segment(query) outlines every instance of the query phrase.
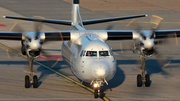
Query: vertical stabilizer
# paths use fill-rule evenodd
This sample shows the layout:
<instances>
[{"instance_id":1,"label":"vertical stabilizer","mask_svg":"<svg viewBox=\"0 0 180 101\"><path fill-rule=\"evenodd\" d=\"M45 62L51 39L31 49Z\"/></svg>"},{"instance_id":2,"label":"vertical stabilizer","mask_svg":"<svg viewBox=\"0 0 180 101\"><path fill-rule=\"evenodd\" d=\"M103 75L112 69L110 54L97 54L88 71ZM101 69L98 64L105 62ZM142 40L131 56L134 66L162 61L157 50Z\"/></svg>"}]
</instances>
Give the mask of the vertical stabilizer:
<instances>
[{"instance_id":1,"label":"vertical stabilizer","mask_svg":"<svg viewBox=\"0 0 180 101\"><path fill-rule=\"evenodd\" d=\"M74 26L78 24L79 26L83 27L82 21L80 13L79 9L80 11L79 6L79 0L72 0L72 15L71 18L73 27Z\"/></svg>"}]
</instances>

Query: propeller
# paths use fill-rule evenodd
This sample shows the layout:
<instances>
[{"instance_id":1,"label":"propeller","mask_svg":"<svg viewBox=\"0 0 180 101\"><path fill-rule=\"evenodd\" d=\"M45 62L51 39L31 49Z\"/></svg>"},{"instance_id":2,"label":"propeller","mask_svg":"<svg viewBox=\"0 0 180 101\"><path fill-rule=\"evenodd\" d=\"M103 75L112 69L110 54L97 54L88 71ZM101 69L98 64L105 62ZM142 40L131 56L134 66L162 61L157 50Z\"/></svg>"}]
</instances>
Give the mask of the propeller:
<instances>
[{"instance_id":1,"label":"propeller","mask_svg":"<svg viewBox=\"0 0 180 101\"><path fill-rule=\"evenodd\" d=\"M135 19L130 22L127 26L129 26L137 33L139 33L139 37L140 36L138 40L140 41L140 42L137 47L139 46L144 48L144 52L150 52L154 51L154 52L157 56L158 52L157 54L158 50L157 52L155 48L154 50L154 45L158 43L162 43L159 41L154 41L155 33L153 32L159 28L159 25L161 21L162 20L164 19L158 16L154 15L153 15L150 22L152 26L151 25L151 29L149 33L151 35L147 35L143 30L142 32L142 27L138 24L135 22Z\"/></svg>"},{"instance_id":2,"label":"propeller","mask_svg":"<svg viewBox=\"0 0 180 101\"><path fill-rule=\"evenodd\" d=\"M31 66L31 65L30 61L31 62L33 58L35 58L40 55L40 52L45 55L48 54L48 53L42 50L42 44L44 43L44 39L42 38L44 33L40 33L40 31L42 28L42 23L38 22L35 22L34 25L34 36L31 31L31 33L26 33L20 25L16 23L11 29L11 31L19 32L23 32L22 37L23 37L21 43L22 47L21 45L21 51L23 55L27 55L29 63L26 63L30 65L28 66L26 66L26 67L23 71L25 72L29 72L29 68L26 68L30 66Z\"/></svg>"},{"instance_id":3,"label":"propeller","mask_svg":"<svg viewBox=\"0 0 180 101\"><path fill-rule=\"evenodd\" d=\"M149 32L147 31L142 31L142 27L136 22L135 23L135 19L130 22L127 26L128 27L129 27L135 31L137 34L138 32L140 37L135 41L135 46L134 44L135 50L139 50L140 54L141 55L146 58L147 57L154 55L155 55L156 59L157 59L159 64L162 66L163 66L163 64L167 63L166 58L164 62L164 58L163 56L155 47L155 45L160 44L166 44L168 43L167 40L157 40L153 39L155 38L155 30L158 30L160 26L160 22L164 19L160 17L155 15L152 15L152 17L150 21L151 27Z\"/></svg>"}]
</instances>

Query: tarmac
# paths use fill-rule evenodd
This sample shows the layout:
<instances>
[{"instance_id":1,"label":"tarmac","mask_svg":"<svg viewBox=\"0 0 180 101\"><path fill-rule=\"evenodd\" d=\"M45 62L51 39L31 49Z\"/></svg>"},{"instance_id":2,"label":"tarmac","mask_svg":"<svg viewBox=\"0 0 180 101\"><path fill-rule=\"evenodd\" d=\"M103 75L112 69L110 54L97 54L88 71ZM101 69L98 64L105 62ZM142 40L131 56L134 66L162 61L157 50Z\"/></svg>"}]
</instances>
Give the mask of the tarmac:
<instances>
[{"instance_id":1,"label":"tarmac","mask_svg":"<svg viewBox=\"0 0 180 101\"><path fill-rule=\"evenodd\" d=\"M49 62L45 59L36 59L34 66L34 74L39 77L39 87L36 89L32 87L27 89L24 86L24 78L27 73L23 70L27 70L28 64L26 57L19 54L20 50L21 42L17 41L4 40L0 40L0 80L0 101L5 101L9 100L18 101L39 101L43 100L52 101L67 100L80 101L104 100L121 101L119 100L128 101L139 101L143 100L150 101L160 101L164 100L169 101L180 100L179 93L180 95L180 67L180 47L175 40L170 43L172 44L157 46L158 51L162 54L163 58L167 60L164 64L159 64L155 56L148 58L146 62L146 73L150 74L151 83L151 87L136 87L136 78L137 74L141 74L141 70L139 64L139 56L131 51L125 49L121 50L120 43L124 46L133 41L106 41L113 50L113 53L117 61L117 69L115 77L107 83L110 85L104 85L105 95L104 99L95 99L90 85L86 83L83 83L73 75L71 71L60 58ZM146 3L146 6L143 6L136 9L136 6L130 6L134 3L127 3L133 0L122 0L121 4L115 0L84 0L84 1L80 0L80 6L82 1L82 5L80 9L83 20L103 18L134 15L143 14L148 14L148 17L136 19L137 23L145 30L150 29L151 24L149 23L152 15L156 15L164 18L160 25L160 30L176 29L180 29L180 13L178 8L179 0L168 0L162 1L158 0L137 0L137 5L142 5ZM71 5L68 0L31 0L27 1L21 0L0 0L0 24L6 25L6 27L0 27L0 31L17 31L16 25L12 30L11 28L16 23L21 26L23 31L34 31L34 22L5 19L2 17L3 15L16 16L24 16L28 17L39 16L49 19L71 20ZM125 26L133 19L125 20L84 26L88 30L103 30L107 29L111 26L111 30L126 30L131 29ZM61 55L61 42L49 42L42 47L52 55ZM72 27L52 24L43 24L42 31L63 30L70 30ZM123 5L123 3L127 5L127 9L116 9L114 8ZM100 8L102 3L106 3L102 7L107 9ZM91 6L91 4L97 4L95 5ZM156 6L156 9L152 8Z\"/></svg>"}]
</instances>

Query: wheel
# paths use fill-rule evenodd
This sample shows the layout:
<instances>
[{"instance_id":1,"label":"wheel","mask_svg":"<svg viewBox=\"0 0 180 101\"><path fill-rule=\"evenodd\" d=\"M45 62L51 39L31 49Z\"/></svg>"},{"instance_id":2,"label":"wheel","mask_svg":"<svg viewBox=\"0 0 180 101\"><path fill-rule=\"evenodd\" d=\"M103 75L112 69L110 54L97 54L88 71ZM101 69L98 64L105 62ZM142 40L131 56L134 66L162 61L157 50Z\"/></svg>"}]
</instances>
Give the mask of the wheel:
<instances>
[{"instance_id":1,"label":"wheel","mask_svg":"<svg viewBox=\"0 0 180 101\"><path fill-rule=\"evenodd\" d=\"M21 50L22 54L25 55L26 55L25 45L22 45Z\"/></svg>"},{"instance_id":2,"label":"wheel","mask_svg":"<svg viewBox=\"0 0 180 101\"><path fill-rule=\"evenodd\" d=\"M139 73L137 76L137 87L142 87L142 77Z\"/></svg>"},{"instance_id":3,"label":"wheel","mask_svg":"<svg viewBox=\"0 0 180 101\"><path fill-rule=\"evenodd\" d=\"M150 77L147 73L145 76L146 81L145 84L146 87L150 87Z\"/></svg>"},{"instance_id":4,"label":"wheel","mask_svg":"<svg viewBox=\"0 0 180 101\"><path fill-rule=\"evenodd\" d=\"M36 75L33 77L33 88L38 88L38 79Z\"/></svg>"},{"instance_id":5,"label":"wheel","mask_svg":"<svg viewBox=\"0 0 180 101\"><path fill-rule=\"evenodd\" d=\"M30 84L29 77L27 74L25 77L25 88L29 88Z\"/></svg>"},{"instance_id":6,"label":"wheel","mask_svg":"<svg viewBox=\"0 0 180 101\"><path fill-rule=\"evenodd\" d=\"M103 98L103 89L101 89L100 92L100 98Z\"/></svg>"},{"instance_id":7,"label":"wheel","mask_svg":"<svg viewBox=\"0 0 180 101\"><path fill-rule=\"evenodd\" d=\"M95 89L94 92L94 98L98 98L98 89Z\"/></svg>"}]
</instances>

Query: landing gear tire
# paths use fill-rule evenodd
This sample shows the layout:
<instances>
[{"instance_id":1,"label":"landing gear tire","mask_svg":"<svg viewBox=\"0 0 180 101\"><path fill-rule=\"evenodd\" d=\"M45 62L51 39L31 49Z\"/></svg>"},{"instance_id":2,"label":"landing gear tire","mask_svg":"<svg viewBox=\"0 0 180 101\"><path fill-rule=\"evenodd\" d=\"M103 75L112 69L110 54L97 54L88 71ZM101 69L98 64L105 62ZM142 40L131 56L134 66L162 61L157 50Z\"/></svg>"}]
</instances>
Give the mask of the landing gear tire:
<instances>
[{"instance_id":1,"label":"landing gear tire","mask_svg":"<svg viewBox=\"0 0 180 101\"><path fill-rule=\"evenodd\" d=\"M98 98L98 89L95 89L94 92L94 98Z\"/></svg>"},{"instance_id":2,"label":"landing gear tire","mask_svg":"<svg viewBox=\"0 0 180 101\"><path fill-rule=\"evenodd\" d=\"M146 87L150 87L150 77L147 73L145 76L146 82L145 80L145 85Z\"/></svg>"},{"instance_id":3,"label":"landing gear tire","mask_svg":"<svg viewBox=\"0 0 180 101\"><path fill-rule=\"evenodd\" d=\"M33 88L38 88L38 77L35 75L34 74L33 81Z\"/></svg>"},{"instance_id":4,"label":"landing gear tire","mask_svg":"<svg viewBox=\"0 0 180 101\"><path fill-rule=\"evenodd\" d=\"M137 87L142 87L142 77L139 73L137 76Z\"/></svg>"},{"instance_id":5,"label":"landing gear tire","mask_svg":"<svg viewBox=\"0 0 180 101\"><path fill-rule=\"evenodd\" d=\"M103 89L101 89L100 92L100 98L103 98Z\"/></svg>"},{"instance_id":6,"label":"landing gear tire","mask_svg":"<svg viewBox=\"0 0 180 101\"><path fill-rule=\"evenodd\" d=\"M30 87L30 83L29 76L27 74L25 77L25 88L29 88Z\"/></svg>"}]
</instances>

